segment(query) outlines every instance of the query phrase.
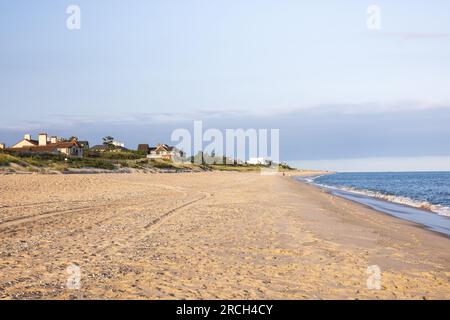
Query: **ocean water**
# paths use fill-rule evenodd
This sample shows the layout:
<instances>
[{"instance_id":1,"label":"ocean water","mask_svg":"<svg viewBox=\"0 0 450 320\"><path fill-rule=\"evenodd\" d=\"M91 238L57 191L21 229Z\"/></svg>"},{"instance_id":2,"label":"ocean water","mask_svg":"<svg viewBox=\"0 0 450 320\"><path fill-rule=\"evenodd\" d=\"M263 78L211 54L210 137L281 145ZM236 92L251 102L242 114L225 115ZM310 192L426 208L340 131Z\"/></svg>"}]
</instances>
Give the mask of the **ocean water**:
<instances>
[{"instance_id":1,"label":"ocean water","mask_svg":"<svg viewBox=\"0 0 450 320\"><path fill-rule=\"evenodd\" d=\"M375 209L403 219L418 223L429 229L443 233L450 236L450 172L404 172L400 173L342 173L306 178L306 181L327 189L334 194L369 206Z\"/></svg>"}]
</instances>

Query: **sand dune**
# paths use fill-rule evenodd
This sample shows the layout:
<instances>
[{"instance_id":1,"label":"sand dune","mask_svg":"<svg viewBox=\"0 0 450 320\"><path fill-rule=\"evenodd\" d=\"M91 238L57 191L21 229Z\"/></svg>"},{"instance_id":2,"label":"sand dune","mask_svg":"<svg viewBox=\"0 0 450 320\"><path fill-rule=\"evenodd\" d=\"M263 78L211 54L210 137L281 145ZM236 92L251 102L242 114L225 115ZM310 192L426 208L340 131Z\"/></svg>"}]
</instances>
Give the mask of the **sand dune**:
<instances>
[{"instance_id":1,"label":"sand dune","mask_svg":"<svg viewBox=\"0 0 450 320\"><path fill-rule=\"evenodd\" d=\"M33 175L0 175L0 299L159 299L163 298L226 299L319 299L450 298L450 239L425 230L413 224L387 216L364 207L332 196L313 187L299 183L286 176L262 176L254 173L207 172L203 173L163 174ZM381 289L367 289L368 266L377 265L381 271ZM79 266L81 278L79 290L67 288L69 266Z\"/></svg>"}]
</instances>

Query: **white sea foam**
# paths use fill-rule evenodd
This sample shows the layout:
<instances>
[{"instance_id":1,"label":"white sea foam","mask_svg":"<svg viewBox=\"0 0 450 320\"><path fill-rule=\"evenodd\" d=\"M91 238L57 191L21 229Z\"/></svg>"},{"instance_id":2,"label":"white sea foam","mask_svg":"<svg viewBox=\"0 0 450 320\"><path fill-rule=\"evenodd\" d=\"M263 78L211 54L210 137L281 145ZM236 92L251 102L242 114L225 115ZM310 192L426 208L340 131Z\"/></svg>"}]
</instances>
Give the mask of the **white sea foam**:
<instances>
[{"instance_id":1,"label":"white sea foam","mask_svg":"<svg viewBox=\"0 0 450 320\"><path fill-rule=\"evenodd\" d=\"M426 201L421 201L412 199L407 197L399 196L384 194L380 192L371 191L369 190L357 189L349 187L338 187L314 183L314 178L311 182L318 186L330 189L340 190L369 197L380 199L390 202L408 206L428 211L444 216L450 217L450 208L445 206L430 203Z\"/></svg>"},{"instance_id":2,"label":"white sea foam","mask_svg":"<svg viewBox=\"0 0 450 320\"><path fill-rule=\"evenodd\" d=\"M300 178L300 179L305 181L309 183L313 183L315 179L319 178L320 177L325 176L323 175L319 175L315 176L307 177Z\"/></svg>"}]
</instances>

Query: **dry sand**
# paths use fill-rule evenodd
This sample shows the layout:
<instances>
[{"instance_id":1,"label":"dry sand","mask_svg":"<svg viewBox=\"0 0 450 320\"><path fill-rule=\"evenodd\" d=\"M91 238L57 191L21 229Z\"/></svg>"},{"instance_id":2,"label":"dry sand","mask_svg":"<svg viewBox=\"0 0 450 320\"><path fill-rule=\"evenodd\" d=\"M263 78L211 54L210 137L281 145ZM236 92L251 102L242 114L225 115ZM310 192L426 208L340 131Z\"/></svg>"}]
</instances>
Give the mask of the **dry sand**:
<instances>
[{"instance_id":1,"label":"dry sand","mask_svg":"<svg viewBox=\"0 0 450 320\"><path fill-rule=\"evenodd\" d=\"M162 174L33 175L0 175L0 299L103 299L107 298L130 299L188 298L198 299L309 299L450 298L450 239L408 223L336 197L283 176L262 176L258 174L206 172L202 173ZM367 267L376 264L381 270L381 290L367 290ZM72 264L78 265L81 272L80 289L67 289L68 275L66 268Z\"/></svg>"}]
</instances>

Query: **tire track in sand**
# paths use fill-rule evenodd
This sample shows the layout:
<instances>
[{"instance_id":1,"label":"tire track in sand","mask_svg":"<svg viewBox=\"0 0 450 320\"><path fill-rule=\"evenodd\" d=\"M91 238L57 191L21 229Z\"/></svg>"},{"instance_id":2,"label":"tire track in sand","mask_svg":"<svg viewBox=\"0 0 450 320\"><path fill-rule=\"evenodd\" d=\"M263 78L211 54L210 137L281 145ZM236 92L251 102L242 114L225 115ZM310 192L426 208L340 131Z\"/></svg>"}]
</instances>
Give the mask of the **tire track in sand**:
<instances>
[{"instance_id":1,"label":"tire track in sand","mask_svg":"<svg viewBox=\"0 0 450 320\"><path fill-rule=\"evenodd\" d=\"M186 202L171 209L165 212L144 226L143 229L153 231L161 226L165 221L171 217L176 213L182 209L199 202L209 197L213 196L213 194L203 192L204 194L202 197ZM123 238L124 242L131 242L134 238L137 240L144 238L142 234L137 233L129 236L124 239ZM101 253L115 246L119 246L117 242L108 245L100 249L95 252L97 254ZM147 236L146 232L144 236Z\"/></svg>"},{"instance_id":2,"label":"tire track in sand","mask_svg":"<svg viewBox=\"0 0 450 320\"><path fill-rule=\"evenodd\" d=\"M0 222L0 230L6 229L27 223L31 223L36 221L58 215L60 215L69 213L82 212L85 210L89 210L112 207L117 208L117 204L113 203L107 203L109 204L94 205L81 207L70 209L58 210L54 210L36 214L24 216L19 218L11 219ZM167 185L159 184L150 184L146 186L163 188L171 191L180 193L187 197L188 193L181 188L173 187ZM39 207L44 203L36 203L34 204L28 204L23 206L35 207ZM121 209L134 206L135 204L130 205L118 205ZM122 199L116 201L120 203L124 201ZM9 207L1 207L4 208L14 208L14 206ZM15 207L21 207L20 205Z\"/></svg>"},{"instance_id":3,"label":"tire track in sand","mask_svg":"<svg viewBox=\"0 0 450 320\"><path fill-rule=\"evenodd\" d=\"M50 211L38 214L22 217L15 219L11 219L0 223L0 230L5 229L19 225L32 222L58 215L70 213L79 212L111 206L111 204L105 204L103 205L91 206L71 209L61 210Z\"/></svg>"}]
</instances>

